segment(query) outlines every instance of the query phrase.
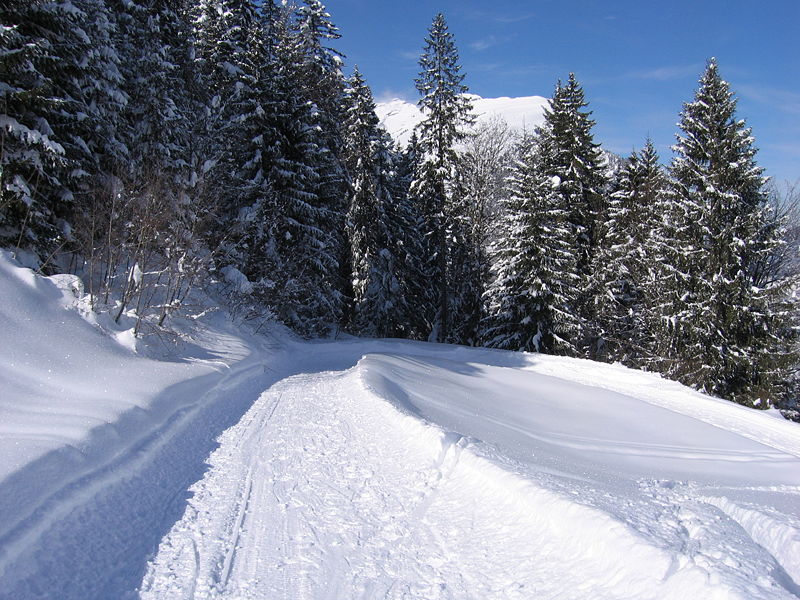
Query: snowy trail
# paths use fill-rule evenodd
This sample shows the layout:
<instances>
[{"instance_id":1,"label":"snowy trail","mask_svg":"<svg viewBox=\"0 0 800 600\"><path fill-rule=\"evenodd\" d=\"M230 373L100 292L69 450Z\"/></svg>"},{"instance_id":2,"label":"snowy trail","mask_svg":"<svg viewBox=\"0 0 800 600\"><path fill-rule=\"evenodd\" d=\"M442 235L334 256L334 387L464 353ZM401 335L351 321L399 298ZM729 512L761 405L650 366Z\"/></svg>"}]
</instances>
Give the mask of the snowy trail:
<instances>
[{"instance_id":1,"label":"snowy trail","mask_svg":"<svg viewBox=\"0 0 800 600\"><path fill-rule=\"evenodd\" d=\"M0 532L0 598L114 598L133 597L143 572L147 556L183 510L188 485L203 475L205 457L216 447L215 436L234 423L268 382L263 365L250 359L236 365L221 377L206 377L185 382L165 391L170 396L196 398L191 405L181 405L164 423L108 462L93 467L51 492L12 528ZM234 400L220 403L220 396Z\"/></svg>"},{"instance_id":2,"label":"snowy trail","mask_svg":"<svg viewBox=\"0 0 800 600\"><path fill-rule=\"evenodd\" d=\"M392 385L377 385L375 359L365 358L352 370L310 373L284 379L264 393L240 422L222 435L206 476L194 486L186 513L164 539L143 581L142 598L333 598L793 598L799 591L787 569L799 542L796 515L781 513L783 542L776 539L770 555L768 541L717 497L702 498L698 485L642 478L616 479L580 464L572 473L568 464L536 469L492 444L420 416L432 410L432 398L463 409L463 403L420 391L441 384L457 397L456 372L422 381L402 371L403 361L414 366L417 375L443 368L432 351L430 357L383 357L382 380L392 379ZM774 460L778 452L745 444L738 452L756 462ZM797 502L799 487L787 484L778 492ZM757 486L742 485L735 491L768 494ZM705 491L731 497L720 486L706 485ZM495 419L472 412L473 425ZM784 456L789 475L800 463ZM763 524L765 512L757 507L754 522ZM597 389L581 386L585 395L597 396Z\"/></svg>"},{"instance_id":3,"label":"snowy trail","mask_svg":"<svg viewBox=\"0 0 800 600\"><path fill-rule=\"evenodd\" d=\"M582 360L394 340L347 340L307 343L248 334L222 313L208 313L201 324L186 323L181 348L166 361L133 353L131 330L100 329L94 313L81 312L74 277L42 278L0 254L0 384L0 599L257 598L347 599L352 598L632 598L800 599L800 428L794 423L708 397L654 375Z\"/></svg>"}]
</instances>

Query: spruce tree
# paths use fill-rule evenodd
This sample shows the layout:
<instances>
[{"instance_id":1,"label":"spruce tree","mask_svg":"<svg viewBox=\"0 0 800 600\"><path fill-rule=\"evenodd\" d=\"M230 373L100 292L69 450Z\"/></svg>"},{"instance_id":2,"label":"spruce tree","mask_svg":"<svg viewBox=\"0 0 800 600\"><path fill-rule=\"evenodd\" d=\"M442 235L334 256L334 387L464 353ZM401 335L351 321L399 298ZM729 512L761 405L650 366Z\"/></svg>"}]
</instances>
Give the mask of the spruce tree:
<instances>
[{"instance_id":1,"label":"spruce tree","mask_svg":"<svg viewBox=\"0 0 800 600\"><path fill-rule=\"evenodd\" d=\"M401 288L400 253L392 221L397 219L393 189L393 166L386 139L381 133L371 92L356 67L348 88L349 106L345 121L345 161L352 183L352 192L347 218L354 311L351 326L354 332L373 337L384 337L395 335L402 330L402 319L405 315L403 303L405 294Z\"/></svg>"},{"instance_id":2,"label":"spruce tree","mask_svg":"<svg viewBox=\"0 0 800 600\"><path fill-rule=\"evenodd\" d=\"M120 77L113 45L114 25L103 0L61 1L4 3L2 9L4 49L0 59L8 71L8 86L2 89L3 134L9 146L3 145L3 193L1 221L5 226L7 242L17 233L16 243L34 250L45 258L73 242L72 225L77 215L86 208L89 196L112 164L125 159L125 151L115 139L117 117L126 100L119 89Z\"/></svg>"},{"instance_id":3,"label":"spruce tree","mask_svg":"<svg viewBox=\"0 0 800 600\"><path fill-rule=\"evenodd\" d=\"M671 198L677 223L673 227L677 251L672 258L676 270L675 285L662 304L661 319L670 324L667 337L660 341L662 368L669 375L712 394L765 409L777 399L790 353L786 336L785 289L781 281L762 277L762 266L780 249L780 233L769 213L763 170L756 164L752 133L735 115L736 102L727 82L720 77L716 61L711 60L701 78L693 101L684 105L671 168Z\"/></svg>"},{"instance_id":4,"label":"spruce tree","mask_svg":"<svg viewBox=\"0 0 800 600\"><path fill-rule=\"evenodd\" d=\"M507 124L501 118L476 128L465 141L460 152L453 194L455 208L454 241L451 257L451 279L454 283L454 299L460 303L455 309L459 317L453 321L452 337L462 343L471 344L478 343L481 333L481 320L484 316L483 299L489 279L489 259L487 250L493 231L493 224L497 217L512 165L512 134Z\"/></svg>"},{"instance_id":5,"label":"spruce tree","mask_svg":"<svg viewBox=\"0 0 800 600\"><path fill-rule=\"evenodd\" d=\"M41 1L11 0L0 5L0 68L3 74L3 84L0 88L0 245L38 246L58 237L57 210L44 190L57 181L58 168L64 161L65 150L57 140L47 118L60 101L55 95L51 78L44 68L49 60L54 60L51 41L46 37L47 29L40 24L46 20L47 12Z\"/></svg>"},{"instance_id":6,"label":"spruce tree","mask_svg":"<svg viewBox=\"0 0 800 600\"><path fill-rule=\"evenodd\" d=\"M265 170L271 194L261 205L257 218L262 230L259 236L259 252L252 255L259 265L265 298L280 320L307 336L321 334L340 322L343 304L340 264L344 217L339 205L344 203L346 198L338 199L335 203L321 195L324 185L324 174L320 170L327 160L328 152L321 137L320 114L309 100L297 76L293 32L286 13L274 10L274 61L265 68L272 74L272 102L263 108L271 123L275 138L267 147Z\"/></svg>"},{"instance_id":7,"label":"spruce tree","mask_svg":"<svg viewBox=\"0 0 800 600\"><path fill-rule=\"evenodd\" d=\"M610 193L607 217L601 225L599 248L594 260L593 279L594 314L601 343L598 349L598 358L610 361L619 361L630 366L642 366L652 351L647 325L646 292L651 289L656 276L654 270L661 253L657 247L661 204L666 183L653 142L649 138L641 152L632 153L618 175L615 192Z\"/></svg>"},{"instance_id":8,"label":"spruce tree","mask_svg":"<svg viewBox=\"0 0 800 600\"><path fill-rule=\"evenodd\" d=\"M503 199L501 215L495 242L491 248L492 278L486 293L487 315L483 322L482 342L490 347L571 355L575 353L574 341L580 330L573 303L577 293L575 287L578 282L573 235L569 219L569 207L558 190L558 181L544 172L542 165L544 147L529 140L523 146L520 157L511 174L507 198Z\"/></svg>"},{"instance_id":9,"label":"spruce tree","mask_svg":"<svg viewBox=\"0 0 800 600\"><path fill-rule=\"evenodd\" d=\"M428 300L431 296L430 283L427 276L428 258L426 254L425 221L421 206L411 192L413 182L421 164L422 156L416 132L412 132L411 138L407 146L395 159L394 195L395 201L394 217L391 221L398 244L401 287L405 295L402 335L414 339L427 339L431 329L431 322L425 309L429 307Z\"/></svg>"},{"instance_id":10,"label":"spruce tree","mask_svg":"<svg viewBox=\"0 0 800 600\"><path fill-rule=\"evenodd\" d=\"M570 207L568 219L572 234L572 244L576 259L576 273L580 281L575 288L577 296L569 302L583 325L576 339L572 340L578 354L591 358L595 358L599 336L595 322L594 306L591 290L592 270L598 247L600 227L605 211L605 195L607 183L603 169L603 159L598 145L594 141L592 133L594 122L590 117L591 112L584 110L587 105L583 90L576 80L574 74L570 74L566 84L558 83L545 115L545 125L540 129L543 173L556 180L557 192L565 206Z\"/></svg>"},{"instance_id":11,"label":"spruce tree","mask_svg":"<svg viewBox=\"0 0 800 600\"><path fill-rule=\"evenodd\" d=\"M423 238L425 246L425 256L429 257L425 270L431 285L427 298L420 298L420 310L427 314L431 326L430 339L436 341L452 341L451 328L453 320L462 317L452 311L460 302L453 299L453 286L450 255L454 238L459 237L455 229L457 203L453 203L452 184L457 163L455 144L464 138L463 126L472 123L471 104L465 94L468 88L463 82L464 76L460 71L459 59L453 36L448 30L444 16L440 13L433 20L419 64L421 69L415 85L421 96L419 106L425 117L418 127L419 146L423 155L410 192L419 204L423 219Z\"/></svg>"},{"instance_id":12,"label":"spruce tree","mask_svg":"<svg viewBox=\"0 0 800 600\"><path fill-rule=\"evenodd\" d=\"M330 45L341 36L323 3L318 0L303 0L302 4L298 6L291 24L289 43L290 64L298 95L311 104L315 119L317 152L315 160L319 178L315 192L328 220L324 225L332 244L329 249L339 266L335 284L340 294L349 295L348 276L348 251L344 234L344 219L348 209L349 185L347 173L341 161L345 104L345 79L342 71L343 55Z\"/></svg>"},{"instance_id":13,"label":"spruce tree","mask_svg":"<svg viewBox=\"0 0 800 600\"><path fill-rule=\"evenodd\" d=\"M120 127L125 137L131 164L126 175L135 182L161 175L173 183L188 178L189 154L194 123L197 117L190 99L191 93L185 79L187 69L195 66L189 64L190 46L189 25L175 0L141 0L137 3L121 2L116 12L117 28L115 43L121 62L122 88L129 100L123 112Z\"/></svg>"}]
</instances>

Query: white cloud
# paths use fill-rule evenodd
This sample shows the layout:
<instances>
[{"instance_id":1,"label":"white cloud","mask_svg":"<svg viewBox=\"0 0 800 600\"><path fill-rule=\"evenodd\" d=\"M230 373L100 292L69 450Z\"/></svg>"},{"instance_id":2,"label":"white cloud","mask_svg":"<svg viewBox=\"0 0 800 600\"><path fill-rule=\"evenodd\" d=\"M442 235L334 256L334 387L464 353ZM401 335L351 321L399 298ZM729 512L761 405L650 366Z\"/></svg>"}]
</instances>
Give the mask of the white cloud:
<instances>
[{"instance_id":1,"label":"white cloud","mask_svg":"<svg viewBox=\"0 0 800 600\"><path fill-rule=\"evenodd\" d=\"M415 97L406 91L397 90L389 88L385 88L375 95L375 103L386 103L396 99L402 100L406 102L416 102ZM411 98L415 98L412 101Z\"/></svg>"},{"instance_id":2,"label":"white cloud","mask_svg":"<svg viewBox=\"0 0 800 600\"><path fill-rule=\"evenodd\" d=\"M477 51L482 51L487 49L498 44L498 40L495 35L490 35L490 36L477 40L473 42L469 43L469 47Z\"/></svg>"}]
</instances>

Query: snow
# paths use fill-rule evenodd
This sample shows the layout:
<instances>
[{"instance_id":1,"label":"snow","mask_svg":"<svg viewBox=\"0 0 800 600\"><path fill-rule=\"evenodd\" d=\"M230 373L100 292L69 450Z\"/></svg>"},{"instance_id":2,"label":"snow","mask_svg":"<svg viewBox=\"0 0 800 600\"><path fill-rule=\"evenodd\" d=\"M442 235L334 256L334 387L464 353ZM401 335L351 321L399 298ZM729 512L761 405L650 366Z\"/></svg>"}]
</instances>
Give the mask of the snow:
<instances>
[{"instance_id":1,"label":"snow","mask_svg":"<svg viewBox=\"0 0 800 600\"><path fill-rule=\"evenodd\" d=\"M575 359L394 340L295 341L283 332L259 338L215 310L168 361L147 358L147 342L137 355L114 341L126 328L105 333L82 307L82 289L75 277L39 277L2 255L0 261L0 513L0 598L425 598L702 598L781 599L800 595L800 429L795 423L708 397L652 374Z\"/></svg>"},{"instance_id":2,"label":"snow","mask_svg":"<svg viewBox=\"0 0 800 600\"><path fill-rule=\"evenodd\" d=\"M473 114L477 117L476 125L498 118L503 119L510 128L519 132L532 131L544 122L544 110L548 105L549 100L541 96L486 98L471 94L468 96L473 104ZM376 107L376 113L381 123L395 141L404 146L409 142L414 128L424 118L416 104L400 99L394 99L390 101L378 103Z\"/></svg>"},{"instance_id":3,"label":"snow","mask_svg":"<svg viewBox=\"0 0 800 600\"><path fill-rule=\"evenodd\" d=\"M244 274L233 266L230 265L223 268L221 272L226 282L232 285L239 293L247 295L253 293L253 285Z\"/></svg>"}]
</instances>

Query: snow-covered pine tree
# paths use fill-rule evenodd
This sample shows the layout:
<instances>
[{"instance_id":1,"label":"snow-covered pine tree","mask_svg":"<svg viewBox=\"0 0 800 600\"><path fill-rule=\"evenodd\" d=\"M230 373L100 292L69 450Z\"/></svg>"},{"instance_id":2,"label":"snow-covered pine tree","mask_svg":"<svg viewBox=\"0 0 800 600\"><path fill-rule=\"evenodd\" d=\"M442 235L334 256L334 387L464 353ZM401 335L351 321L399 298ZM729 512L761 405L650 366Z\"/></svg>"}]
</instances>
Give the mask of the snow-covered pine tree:
<instances>
[{"instance_id":1,"label":"snow-covered pine tree","mask_svg":"<svg viewBox=\"0 0 800 600\"><path fill-rule=\"evenodd\" d=\"M129 173L120 173L121 177L129 179L134 186L155 176L170 180L170 184L187 179L190 160L189 152L199 111L191 98L198 90L192 89L186 79L188 69L194 69L195 64L190 64L190 28L180 2L173 0L122 1L116 11L117 29L115 44L121 63L123 90L129 99L120 125L127 137L128 154L130 158Z\"/></svg>"},{"instance_id":2,"label":"snow-covered pine tree","mask_svg":"<svg viewBox=\"0 0 800 600\"><path fill-rule=\"evenodd\" d=\"M191 8L192 35L195 66L201 77L197 91L202 98L198 108L202 111L201 126L198 137L203 141L203 174L215 182L220 230L227 230L245 204L242 200L236 176L240 165L248 159L242 157L243 132L241 126L242 103L248 104L247 95L250 75L246 71L248 45L258 21L258 9L253 0L202 0Z\"/></svg>"},{"instance_id":3,"label":"snow-covered pine tree","mask_svg":"<svg viewBox=\"0 0 800 600\"><path fill-rule=\"evenodd\" d=\"M3 162L10 166L4 170L4 217L9 229L19 231L17 242L47 257L73 240L71 222L86 207L88 197L109 165L122 159L124 152L115 141L116 118L126 99L120 94L116 55L112 44L113 24L103 0L59 0L51 2L3 3L3 39L8 42L1 59L8 67L9 87L3 90L4 131L9 143ZM32 152L18 153L23 146Z\"/></svg>"},{"instance_id":4,"label":"snow-covered pine tree","mask_svg":"<svg viewBox=\"0 0 800 600\"><path fill-rule=\"evenodd\" d=\"M654 270L660 251L654 247L658 240L660 215L658 208L661 204L666 183L657 152L649 138L641 152L632 153L618 175L615 190L609 197L607 217L601 226L599 249L594 259L593 282L594 312L600 339L597 357L603 360L618 361L630 366L641 366L652 351L646 324L647 315L645 293L652 288L655 278Z\"/></svg>"},{"instance_id":5,"label":"snow-covered pine tree","mask_svg":"<svg viewBox=\"0 0 800 600\"><path fill-rule=\"evenodd\" d=\"M785 291L781 281L763 277L761 268L780 247L780 232L769 212L763 169L756 164L753 138L744 121L735 117L736 102L727 82L720 77L716 61L712 58L702 76L693 101L684 105L671 168L671 193L676 220L674 264L679 275L673 279L677 284L662 304L660 318L670 324L668 338L659 340L662 369L666 374L705 391L744 404L766 408L777 399L791 352L787 338L781 334L786 330Z\"/></svg>"},{"instance_id":6,"label":"snow-covered pine tree","mask_svg":"<svg viewBox=\"0 0 800 600\"><path fill-rule=\"evenodd\" d=\"M243 0L222 0L207 5L196 18L198 54L212 92L208 113L209 159L217 189L221 190L218 221L220 265L236 267L250 279L255 300L273 311L277 318L304 335L321 334L340 320L342 300L339 266L343 225L344 192L334 200L320 195L333 188L328 187L325 167L333 160L321 124L323 116L311 98L302 73L304 64L298 34L302 17L272 2L254 3ZM330 172L343 172L338 163Z\"/></svg>"},{"instance_id":7,"label":"snow-covered pine tree","mask_svg":"<svg viewBox=\"0 0 800 600\"><path fill-rule=\"evenodd\" d=\"M250 267L263 293L262 298L283 322L305 335L321 334L340 321L343 302L339 269L339 256L344 217L337 209L333 209L319 195L323 185L319 168L325 162L320 154L328 154L320 137L319 113L313 102L309 101L297 79L294 40L287 14L273 5L271 39L274 45L264 72L271 73L271 101L262 106L270 127L263 132L273 131L264 138L262 160L270 195L259 201L259 210L252 212L258 228L257 250L250 253L255 264ZM274 134L275 138L270 142L268 137Z\"/></svg>"},{"instance_id":8,"label":"snow-covered pine tree","mask_svg":"<svg viewBox=\"0 0 800 600\"><path fill-rule=\"evenodd\" d=\"M321 121L326 121L325 134L335 136L338 132L339 119L344 112L343 96L345 84L344 75L342 71L343 55L329 45L341 37L323 3L319 0L303 0L301 5L297 7L292 27L292 51L295 55L298 83L302 85L305 96L314 102L321 115Z\"/></svg>"},{"instance_id":9,"label":"snow-covered pine tree","mask_svg":"<svg viewBox=\"0 0 800 600\"><path fill-rule=\"evenodd\" d=\"M122 113L129 100L125 92L116 45L117 33L117 22L107 0L67 0L63 9L73 15L80 28L72 34L79 40L89 39L83 48L76 48L74 40L65 40L65 46L73 55L74 63L69 83L77 102L75 113L69 117L64 129L74 134L80 132L80 138L70 141L76 148L76 156L82 149L84 156L81 161L90 175L90 182L81 185L81 193L96 193L92 188L99 186L107 187L107 180L120 170L121 166L130 162L129 149L126 144L127 140L118 131L122 126ZM78 6L80 13L74 13L74 6Z\"/></svg>"},{"instance_id":10,"label":"snow-covered pine tree","mask_svg":"<svg viewBox=\"0 0 800 600\"><path fill-rule=\"evenodd\" d=\"M427 258L425 253L424 220L419 204L410 192L411 187L421 162L421 153L416 132L412 132L409 142L404 150L398 153L395 160L394 195L395 199L393 217L390 221L395 232L394 237L398 241L401 288L405 296L404 302L406 311L402 320L403 324L402 336L414 339L427 339L431 329L431 324L427 313L422 309L428 306L427 301L430 295L430 284L426 274Z\"/></svg>"},{"instance_id":11,"label":"snow-covered pine tree","mask_svg":"<svg viewBox=\"0 0 800 600\"><path fill-rule=\"evenodd\" d=\"M353 292L353 312L350 326L357 334L375 337L396 336L403 328L405 294L401 288L400 270L402 262L392 220L397 218L393 189L393 171L386 137L382 136L371 92L357 68L349 81L348 98L348 109L345 120L345 161L352 183L352 192L347 220Z\"/></svg>"},{"instance_id":12,"label":"snow-covered pine tree","mask_svg":"<svg viewBox=\"0 0 800 600\"><path fill-rule=\"evenodd\" d=\"M520 149L520 156L513 169L509 182L507 195L504 199L495 241L491 247L491 280L485 295L487 317L483 321L482 341L485 345L498 348L570 355L576 353L574 344L580 331L580 324L572 304L577 296L575 287L579 280L574 249L574 232L571 227L569 209L564 196L558 193L558 180L544 172L542 162L547 149L540 144L550 138L541 135L537 141L526 140Z\"/></svg>"},{"instance_id":13,"label":"snow-covered pine tree","mask_svg":"<svg viewBox=\"0 0 800 600\"><path fill-rule=\"evenodd\" d=\"M54 137L54 133L47 120L47 115L54 110L59 101L53 94L53 86L48 73L42 68L48 60L53 60L51 43L46 34L48 30L40 24L47 19L48 12L43 6L44 2L36 0L11 0L0 4L0 71L2 78L0 89L0 244L4 246L19 245L47 251L50 242L60 235L57 227L58 209L46 192L58 179L57 170L64 160L64 149Z\"/></svg>"},{"instance_id":14,"label":"snow-covered pine tree","mask_svg":"<svg viewBox=\"0 0 800 600\"><path fill-rule=\"evenodd\" d=\"M467 187L461 184L466 183L457 179L452 187L448 209L447 258L446 276L449 294L449 307L447 313L450 318L447 340L452 343L474 345L478 343L482 310L482 298L488 273L488 262L484 244L485 240L484 232L478 225L480 221L480 205L474 203L475 198Z\"/></svg>"},{"instance_id":15,"label":"snow-covered pine tree","mask_svg":"<svg viewBox=\"0 0 800 600\"><path fill-rule=\"evenodd\" d=\"M234 55L238 74L235 89L222 114L223 126L230 137L224 149L221 165L227 170L226 199L218 220L223 224L220 235L218 263L226 269L234 267L247 277L251 285L246 288L250 298L243 299L246 306L260 314L274 314L305 334L312 328L304 329L302 319L297 317L298 300L293 295L298 290L289 258L276 238L287 233L281 230L283 223L285 194L295 185L310 185L303 179L303 183L286 184L301 168L286 157L292 152L289 132L297 126L302 130L310 127L308 114L301 112L292 117L294 106L286 90L292 87L280 56L280 44L286 44L288 12L269 1L255 5L240 51Z\"/></svg>"},{"instance_id":16,"label":"snow-covered pine tree","mask_svg":"<svg viewBox=\"0 0 800 600\"><path fill-rule=\"evenodd\" d=\"M424 255L428 260L425 271L431 286L425 297L418 298L420 313L428 315L427 319L431 324L430 339L434 341L452 341L451 328L453 321L462 315L453 314L453 308L460 303L453 299L453 282L448 279L449 256L454 232L456 206L452 201L452 185L457 159L455 144L464 138L463 126L472 123L471 104L465 94L468 89L464 84L453 34L449 32L444 16L440 13L434 18L419 62L421 70L415 84L421 96L419 106L425 118L418 126L419 146L423 155L411 188L411 194L419 205L424 219L422 233L425 247Z\"/></svg>"},{"instance_id":17,"label":"snow-covered pine tree","mask_svg":"<svg viewBox=\"0 0 800 600\"><path fill-rule=\"evenodd\" d=\"M344 220L348 209L349 185L347 173L342 163L343 132L345 79L342 69L344 56L330 45L341 36L321 0L303 0L296 10L291 25L291 47L293 75L298 93L311 104L315 116L317 131L317 148L316 167L319 174L318 187L316 191L321 206L325 211L327 222L323 224L333 245L329 248L340 267L334 284L341 295L349 292L347 267L349 254L344 233Z\"/></svg>"},{"instance_id":18,"label":"snow-covered pine tree","mask_svg":"<svg viewBox=\"0 0 800 600\"><path fill-rule=\"evenodd\" d=\"M590 118L591 112L584 110L587 105L582 88L571 73L566 84L558 83L549 106L545 112L545 125L541 128L542 166L544 173L557 181L557 193L563 198L563 206L570 207L569 221L573 238L573 248L576 255L576 266L579 283L574 289L578 290L578 296L569 302L583 325L577 338L571 341L578 354L591 358L596 355L598 335L594 321L594 304L591 295L591 281L594 258L597 251L600 227L605 211L605 196L607 184L603 168L603 157L591 134L594 121Z\"/></svg>"}]
</instances>

